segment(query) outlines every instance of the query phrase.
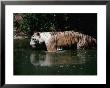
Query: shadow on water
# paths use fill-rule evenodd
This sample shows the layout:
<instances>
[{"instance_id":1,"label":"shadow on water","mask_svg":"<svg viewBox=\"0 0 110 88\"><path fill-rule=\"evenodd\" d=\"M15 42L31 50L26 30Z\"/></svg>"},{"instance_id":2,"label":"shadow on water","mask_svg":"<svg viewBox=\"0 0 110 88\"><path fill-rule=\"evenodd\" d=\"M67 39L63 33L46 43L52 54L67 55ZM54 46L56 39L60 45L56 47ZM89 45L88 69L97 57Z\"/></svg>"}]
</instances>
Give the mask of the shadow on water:
<instances>
[{"instance_id":1,"label":"shadow on water","mask_svg":"<svg viewBox=\"0 0 110 88\"><path fill-rule=\"evenodd\" d=\"M97 73L97 49L80 50L69 50L61 51L54 53L52 53L44 51L36 50L32 50L32 49L28 47L29 48L20 48L21 46L19 47L14 47L14 75L96 75Z\"/></svg>"}]
</instances>

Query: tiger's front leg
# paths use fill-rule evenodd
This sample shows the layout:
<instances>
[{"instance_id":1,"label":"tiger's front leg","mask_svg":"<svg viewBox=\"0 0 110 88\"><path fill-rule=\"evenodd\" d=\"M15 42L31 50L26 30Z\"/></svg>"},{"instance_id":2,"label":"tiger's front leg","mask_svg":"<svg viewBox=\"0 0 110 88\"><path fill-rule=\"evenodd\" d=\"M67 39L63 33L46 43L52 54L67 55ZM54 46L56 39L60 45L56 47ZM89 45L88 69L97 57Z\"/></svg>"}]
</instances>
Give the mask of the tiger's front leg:
<instances>
[{"instance_id":1,"label":"tiger's front leg","mask_svg":"<svg viewBox=\"0 0 110 88\"><path fill-rule=\"evenodd\" d=\"M56 52L57 50L56 45L52 44L54 45L51 44L52 45L47 44L49 45L46 45L48 53L49 52Z\"/></svg>"}]
</instances>

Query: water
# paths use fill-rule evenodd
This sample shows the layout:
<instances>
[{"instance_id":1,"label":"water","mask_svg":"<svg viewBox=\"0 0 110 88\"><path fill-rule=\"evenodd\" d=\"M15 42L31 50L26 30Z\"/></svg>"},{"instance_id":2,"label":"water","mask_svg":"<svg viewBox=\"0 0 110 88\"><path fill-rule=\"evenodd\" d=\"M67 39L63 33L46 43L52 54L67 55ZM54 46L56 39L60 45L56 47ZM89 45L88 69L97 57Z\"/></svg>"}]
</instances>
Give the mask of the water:
<instances>
[{"instance_id":1,"label":"water","mask_svg":"<svg viewBox=\"0 0 110 88\"><path fill-rule=\"evenodd\" d=\"M15 41L14 42L14 75L97 75L97 51L96 49L80 50L69 50L61 51L54 53L52 53L40 50L34 50L30 47L29 46L29 41L23 40L17 40Z\"/></svg>"}]
</instances>

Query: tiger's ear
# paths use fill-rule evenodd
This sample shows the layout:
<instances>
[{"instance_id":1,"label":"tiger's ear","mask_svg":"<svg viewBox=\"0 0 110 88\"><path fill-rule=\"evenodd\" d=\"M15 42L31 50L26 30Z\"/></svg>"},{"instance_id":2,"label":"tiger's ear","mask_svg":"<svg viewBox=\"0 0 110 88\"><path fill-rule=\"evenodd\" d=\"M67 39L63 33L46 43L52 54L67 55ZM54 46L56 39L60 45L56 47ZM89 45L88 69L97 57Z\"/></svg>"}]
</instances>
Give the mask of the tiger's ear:
<instances>
[{"instance_id":1,"label":"tiger's ear","mask_svg":"<svg viewBox=\"0 0 110 88\"><path fill-rule=\"evenodd\" d=\"M40 37L40 32L37 32L36 35Z\"/></svg>"},{"instance_id":2,"label":"tiger's ear","mask_svg":"<svg viewBox=\"0 0 110 88\"><path fill-rule=\"evenodd\" d=\"M38 32L35 34L38 36L40 36L40 33Z\"/></svg>"}]
</instances>

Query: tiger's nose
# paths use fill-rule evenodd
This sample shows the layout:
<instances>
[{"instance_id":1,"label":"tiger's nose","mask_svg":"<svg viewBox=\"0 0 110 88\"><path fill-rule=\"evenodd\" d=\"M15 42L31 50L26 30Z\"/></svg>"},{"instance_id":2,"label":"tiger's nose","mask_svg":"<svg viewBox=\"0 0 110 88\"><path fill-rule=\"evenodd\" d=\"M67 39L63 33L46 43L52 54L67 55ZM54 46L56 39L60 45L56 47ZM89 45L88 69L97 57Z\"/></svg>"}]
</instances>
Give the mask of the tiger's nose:
<instances>
[{"instance_id":1,"label":"tiger's nose","mask_svg":"<svg viewBox=\"0 0 110 88\"><path fill-rule=\"evenodd\" d=\"M40 41L36 41L37 45L39 42Z\"/></svg>"}]
</instances>

